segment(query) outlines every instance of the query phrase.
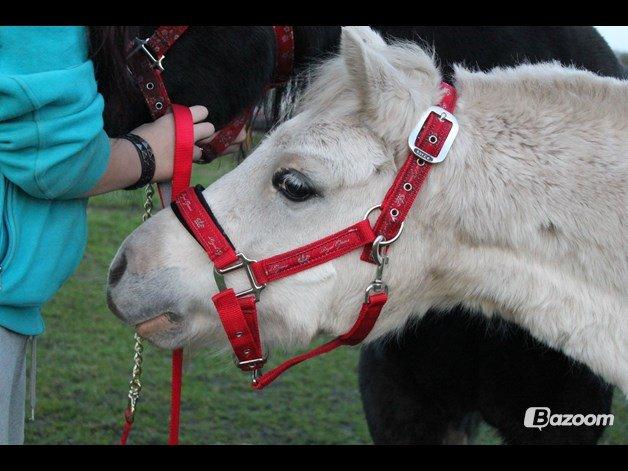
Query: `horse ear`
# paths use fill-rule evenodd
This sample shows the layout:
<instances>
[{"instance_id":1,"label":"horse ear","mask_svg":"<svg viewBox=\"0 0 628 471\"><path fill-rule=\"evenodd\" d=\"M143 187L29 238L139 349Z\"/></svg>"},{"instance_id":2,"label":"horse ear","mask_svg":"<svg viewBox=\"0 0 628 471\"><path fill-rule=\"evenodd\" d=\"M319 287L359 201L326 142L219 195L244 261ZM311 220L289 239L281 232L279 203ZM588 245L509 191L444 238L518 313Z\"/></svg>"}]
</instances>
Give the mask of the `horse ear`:
<instances>
[{"instance_id":1,"label":"horse ear","mask_svg":"<svg viewBox=\"0 0 628 471\"><path fill-rule=\"evenodd\" d=\"M343 27L342 32L340 51L348 71L349 80L359 96L361 111L368 124L379 136L395 145L395 160L404 159L407 148L406 138L423 110L438 100L441 92L439 87L440 75L432 57L417 45L408 43L401 45L387 45L376 32L367 27Z\"/></svg>"},{"instance_id":2,"label":"horse ear","mask_svg":"<svg viewBox=\"0 0 628 471\"><path fill-rule=\"evenodd\" d=\"M375 125L389 118L394 118L394 110L398 110L400 98L408 97L408 93L404 88L404 80L403 73L392 66L384 55L387 45L379 35L368 27L344 27L342 31L341 45L340 50L348 70L350 79L360 98L363 111L370 122Z\"/></svg>"},{"instance_id":3,"label":"horse ear","mask_svg":"<svg viewBox=\"0 0 628 471\"><path fill-rule=\"evenodd\" d=\"M387 45L381 35L369 27L367 26L355 26L351 27L347 27L343 28L343 35L345 30L347 30L347 34L352 34L362 39L365 44L372 47L376 49L385 49Z\"/></svg>"}]
</instances>

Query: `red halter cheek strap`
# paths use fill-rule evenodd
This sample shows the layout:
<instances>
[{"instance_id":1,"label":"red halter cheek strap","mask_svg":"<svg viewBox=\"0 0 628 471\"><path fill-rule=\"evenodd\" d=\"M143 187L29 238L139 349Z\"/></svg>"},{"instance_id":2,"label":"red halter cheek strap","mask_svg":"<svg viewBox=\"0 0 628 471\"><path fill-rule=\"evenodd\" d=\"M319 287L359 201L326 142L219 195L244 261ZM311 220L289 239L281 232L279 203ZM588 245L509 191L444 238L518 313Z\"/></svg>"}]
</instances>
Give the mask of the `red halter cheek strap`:
<instances>
[{"instance_id":1,"label":"red halter cheek strap","mask_svg":"<svg viewBox=\"0 0 628 471\"><path fill-rule=\"evenodd\" d=\"M253 373L253 387L261 390L289 368L305 360L328 352L342 345L355 345L363 341L372 330L388 298L387 289L380 276L385 264L387 247L399 237L405 220L433 164L443 161L458 131L457 121L452 114L456 101L456 90L448 84L441 84L444 95L439 107L431 107L420 120L409 139L411 151L381 205L381 214L372 229L367 216L361 221L327 237L290 251L259 261L250 260L236 251L214 216L202 195L202 187L188 188L171 204L173 210L184 226L203 248L214 265L215 278L220 291L212 298L225 332L234 352L239 369ZM267 284L349 254L358 248L363 248L361 259L378 265L378 271L374 281L366 290L365 299L354 324L348 332L319 347L291 359L262 375L261 369L266 361L258 329L256 303ZM251 286L239 294L225 285L224 275L239 269L245 270Z\"/></svg>"}]
</instances>

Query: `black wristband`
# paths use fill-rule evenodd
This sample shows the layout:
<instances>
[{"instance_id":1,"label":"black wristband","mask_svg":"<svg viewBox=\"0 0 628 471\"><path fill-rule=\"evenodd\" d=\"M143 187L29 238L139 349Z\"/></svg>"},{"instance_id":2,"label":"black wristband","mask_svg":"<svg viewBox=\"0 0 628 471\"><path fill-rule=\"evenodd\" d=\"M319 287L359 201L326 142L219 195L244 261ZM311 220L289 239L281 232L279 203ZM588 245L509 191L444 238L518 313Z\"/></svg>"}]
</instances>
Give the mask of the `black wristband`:
<instances>
[{"instance_id":1,"label":"black wristband","mask_svg":"<svg viewBox=\"0 0 628 471\"><path fill-rule=\"evenodd\" d=\"M154 176L156 167L154 155L150 146L143 138L134 134L128 134L120 137L127 140L133 144L137 151L140 159L141 167L141 173L140 177L136 183L125 188L125 190L134 190L148 185L152 180Z\"/></svg>"}]
</instances>

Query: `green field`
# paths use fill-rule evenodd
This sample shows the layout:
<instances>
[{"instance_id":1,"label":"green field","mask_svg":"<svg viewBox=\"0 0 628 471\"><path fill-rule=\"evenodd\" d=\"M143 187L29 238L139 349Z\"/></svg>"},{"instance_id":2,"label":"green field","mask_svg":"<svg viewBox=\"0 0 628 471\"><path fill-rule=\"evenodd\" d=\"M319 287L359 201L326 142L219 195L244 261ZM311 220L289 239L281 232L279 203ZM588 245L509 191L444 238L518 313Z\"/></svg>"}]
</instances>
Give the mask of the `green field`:
<instances>
[{"instance_id":1,"label":"green field","mask_svg":"<svg viewBox=\"0 0 628 471\"><path fill-rule=\"evenodd\" d=\"M26 442L30 444L115 444L119 437L132 357L132 332L109 313L105 303L104 286L108 265L120 243L140 222L142 191L129 193L121 192L91 199L89 207L89 243L83 260L77 272L44 310L48 329L38 342L38 401L36 421L26 423ZM370 441L359 398L356 369L359 352L358 348L345 348L297 367L263 392L252 392L247 378L233 366L228 356L217 356L205 351L196 353L184 376L181 444L364 444ZM145 353L143 381L144 390L130 444L164 444L167 437L170 361L168 353L148 346ZM615 425L606 431L602 443L628 444L628 402L617 393L614 401ZM220 165L211 165L195 169L195 181L206 184L230 167L224 160ZM478 438L479 443L499 443L499 439L489 427L483 426ZM285 357L277 354L270 359L274 365Z\"/></svg>"}]
</instances>

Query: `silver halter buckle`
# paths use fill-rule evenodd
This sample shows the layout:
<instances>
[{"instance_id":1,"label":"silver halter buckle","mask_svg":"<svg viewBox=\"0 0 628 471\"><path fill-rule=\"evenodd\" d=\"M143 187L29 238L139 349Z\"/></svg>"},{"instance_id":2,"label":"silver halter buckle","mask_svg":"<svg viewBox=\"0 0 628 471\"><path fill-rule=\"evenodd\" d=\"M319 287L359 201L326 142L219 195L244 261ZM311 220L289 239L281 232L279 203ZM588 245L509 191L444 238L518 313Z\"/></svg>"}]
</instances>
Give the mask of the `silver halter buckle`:
<instances>
[{"instance_id":1,"label":"silver halter buckle","mask_svg":"<svg viewBox=\"0 0 628 471\"><path fill-rule=\"evenodd\" d=\"M432 106L425 112L419 120L416 126L410 134L408 138L408 145L415 156L429 163L439 163L444 161L455 139L459 129L459 125L455 116L439 106ZM437 156L432 155L416 147L416 141L427 120L432 113L436 114L441 121L448 121L453 125Z\"/></svg>"}]
</instances>

